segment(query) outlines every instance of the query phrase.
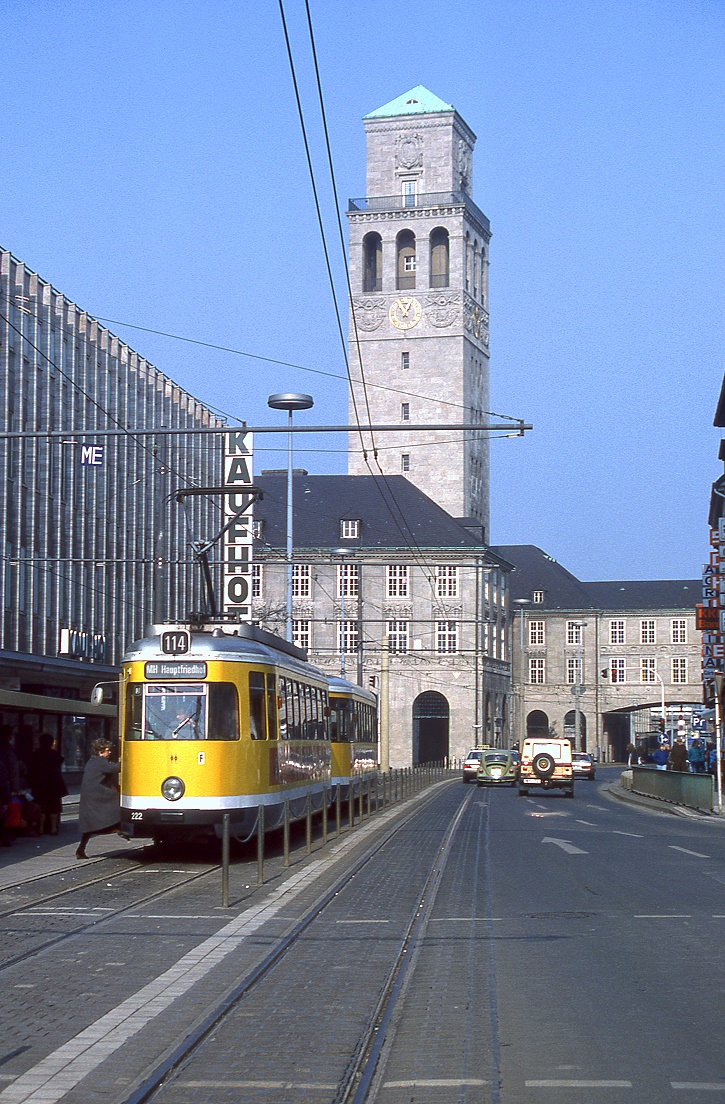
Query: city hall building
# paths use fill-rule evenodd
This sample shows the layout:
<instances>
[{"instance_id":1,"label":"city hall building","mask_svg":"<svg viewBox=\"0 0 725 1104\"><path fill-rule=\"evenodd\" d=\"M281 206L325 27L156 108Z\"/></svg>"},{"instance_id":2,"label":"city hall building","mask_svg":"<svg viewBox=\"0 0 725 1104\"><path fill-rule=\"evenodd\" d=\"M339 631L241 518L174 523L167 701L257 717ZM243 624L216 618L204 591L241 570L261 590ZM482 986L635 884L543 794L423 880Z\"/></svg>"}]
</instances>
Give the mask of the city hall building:
<instances>
[{"instance_id":1,"label":"city hall building","mask_svg":"<svg viewBox=\"0 0 725 1104\"><path fill-rule=\"evenodd\" d=\"M171 491L187 485L219 485L222 477L222 434L148 434L148 429L213 429L223 424L214 414L49 283L8 252L0 252L0 530L3 534L0 579L0 724L10 725L22 755L42 730L59 738L67 770L81 768L91 736L110 731L116 705L92 705L89 698L94 683L114 680L124 648L154 619L183 616L199 605L198 570L189 549L186 524L177 505L167 499ZM187 506L190 529L202 539L219 526L219 503L192 497Z\"/></svg>"},{"instance_id":2,"label":"city hall building","mask_svg":"<svg viewBox=\"0 0 725 1104\"><path fill-rule=\"evenodd\" d=\"M380 691L384 642L387 649L391 766L400 767L463 757L472 745L484 742L506 747L510 738L510 676L507 621L509 564L484 544L478 518L456 520L402 476L390 476L385 484L371 476L314 476L300 470L293 475L294 555L292 582L292 641L307 651L312 662L324 671ZM256 542L253 582L253 614L263 627L284 636L286 613L286 473L264 471L254 479L265 495L255 509Z\"/></svg>"}]
</instances>

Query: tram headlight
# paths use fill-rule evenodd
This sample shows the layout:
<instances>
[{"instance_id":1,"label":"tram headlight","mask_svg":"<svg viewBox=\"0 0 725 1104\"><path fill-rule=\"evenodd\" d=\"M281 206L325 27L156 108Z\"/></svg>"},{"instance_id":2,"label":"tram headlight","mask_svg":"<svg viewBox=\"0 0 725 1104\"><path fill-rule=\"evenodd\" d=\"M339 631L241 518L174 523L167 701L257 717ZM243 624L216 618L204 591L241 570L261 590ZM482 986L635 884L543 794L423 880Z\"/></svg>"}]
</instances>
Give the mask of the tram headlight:
<instances>
[{"instance_id":1,"label":"tram headlight","mask_svg":"<svg viewBox=\"0 0 725 1104\"><path fill-rule=\"evenodd\" d=\"M161 792L163 797L169 801L177 801L182 797L185 791L185 786L183 782L179 777L171 776L164 780L161 786Z\"/></svg>"}]
</instances>

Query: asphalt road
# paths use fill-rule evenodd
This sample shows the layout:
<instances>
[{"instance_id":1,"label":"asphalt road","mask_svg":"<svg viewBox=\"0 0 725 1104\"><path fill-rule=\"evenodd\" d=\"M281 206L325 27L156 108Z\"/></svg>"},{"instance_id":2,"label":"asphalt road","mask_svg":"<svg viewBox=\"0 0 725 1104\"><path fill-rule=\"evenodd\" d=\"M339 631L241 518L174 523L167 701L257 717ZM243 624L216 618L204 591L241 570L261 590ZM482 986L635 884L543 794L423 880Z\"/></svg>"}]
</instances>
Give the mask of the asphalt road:
<instances>
[{"instance_id":1,"label":"asphalt road","mask_svg":"<svg viewBox=\"0 0 725 1104\"><path fill-rule=\"evenodd\" d=\"M643 1102L725 1099L724 1005L721 997L725 927L725 831L719 825L655 814L614 802L599 792L598 781L611 773L603 769L595 783L579 782L573 803L555 791L520 799L514 791L491 793L487 812L491 870L491 906L490 937L496 980L503 1103L604 1100Z\"/></svg>"},{"instance_id":2,"label":"asphalt road","mask_svg":"<svg viewBox=\"0 0 725 1104\"><path fill-rule=\"evenodd\" d=\"M154 1098L161 1104L332 1104L404 945L404 981L379 1038L384 1040L369 1099L388 1104L548 1104L610 1101L654 1104L725 1099L724 1017L720 994L725 926L725 825L643 810L608 798L605 785L621 768L604 768L594 783L579 782L572 802L556 791L520 798L516 790L447 783L417 797L379 832L394 831L279 962L166 1082ZM202 880L173 893L161 911L155 901L106 922L6 971L2 1027L8 1052L0 1056L0 1101L121 1104L136 1078L181 1039L198 1017L300 917L345 864L379 836L373 820L361 834L342 837L343 851L319 849L308 867L293 868L294 889L274 873L273 884L239 903L227 927ZM30 930L61 932L78 917L62 900L57 909L5 924L5 941L26 939ZM221 947L225 957L176 994L190 962ZM91 903L102 913L135 878L115 883L110 874ZM165 863L143 867L150 891L168 877ZM66 1049L83 1054L77 1081L66 1080ZM47 1067L55 1071L34 1089L28 1080ZM403 943L412 916L421 919L414 939ZM123 1020L124 1007L148 1002Z\"/></svg>"}]
</instances>

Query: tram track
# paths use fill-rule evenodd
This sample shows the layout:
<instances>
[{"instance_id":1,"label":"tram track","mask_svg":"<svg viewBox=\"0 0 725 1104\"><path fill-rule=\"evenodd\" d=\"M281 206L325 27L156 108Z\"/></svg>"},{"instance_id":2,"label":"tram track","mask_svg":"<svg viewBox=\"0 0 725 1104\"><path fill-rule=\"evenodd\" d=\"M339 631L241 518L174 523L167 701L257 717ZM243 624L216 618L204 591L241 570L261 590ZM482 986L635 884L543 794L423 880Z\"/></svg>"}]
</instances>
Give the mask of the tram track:
<instances>
[{"instance_id":1,"label":"tram track","mask_svg":"<svg viewBox=\"0 0 725 1104\"><path fill-rule=\"evenodd\" d=\"M385 1057L385 1041L394 1030L397 1011L404 1000L409 980L414 970L417 951L424 936L457 827L474 794L468 794L448 827L414 906L401 943L387 974L380 997L363 1031L334 1098L334 1104L363 1104L371 1088L375 1074ZM244 999L252 994L275 966L294 948L311 925L353 880L421 810L419 804L396 823L337 878L330 888L320 896L258 963L228 990L196 1023L185 1035L182 1041L151 1069L129 1094L115 1100L113 1104L146 1104L155 1098L159 1090L172 1081L179 1070L193 1060L194 1054L209 1036L216 1031ZM429 800L435 795L433 789L425 796Z\"/></svg>"},{"instance_id":2,"label":"tram track","mask_svg":"<svg viewBox=\"0 0 725 1104\"><path fill-rule=\"evenodd\" d=\"M125 914L186 887L212 874L220 872L220 865L216 864L193 873L191 877L181 879L121 906L57 934L31 949L0 962L0 974L7 970L31 959L51 948L91 930L114 921ZM85 881L80 885L73 887L67 887L55 893L0 914L0 920L22 914L29 915L49 902L77 893L102 882L108 882L108 878L121 879L142 872L142 868L137 867L131 870L121 871L114 875L105 874L98 878Z\"/></svg>"}]
</instances>

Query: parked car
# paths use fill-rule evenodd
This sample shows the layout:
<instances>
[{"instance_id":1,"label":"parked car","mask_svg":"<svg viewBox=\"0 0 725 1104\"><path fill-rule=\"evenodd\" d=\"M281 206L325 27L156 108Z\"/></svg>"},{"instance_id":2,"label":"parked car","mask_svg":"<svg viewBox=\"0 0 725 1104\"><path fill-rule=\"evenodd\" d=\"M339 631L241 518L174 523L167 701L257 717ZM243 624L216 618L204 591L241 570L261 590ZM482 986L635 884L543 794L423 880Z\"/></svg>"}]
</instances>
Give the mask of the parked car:
<instances>
[{"instance_id":1,"label":"parked car","mask_svg":"<svg viewBox=\"0 0 725 1104\"><path fill-rule=\"evenodd\" d=\"M463 763L463 782L466 783L476 781L478 769L480 764L484 749L482 748L476 748L469 751Z\"/></svg>"},{"instance_id":2,"label":"parked car","mask_svg":"<svg viewBox=\"0 0 725 1104\"><path fill-rule=\"evenodd\" d=\"M479 787L487 784L509 784L514 787L517 783L519 767L518 753L507 750L492 749L483 752L477 774L477 783Z\"/></svg>"},{"instance_id":3,"label":"parked car","mask_svg":"<svg viewBox=\"0 0 725 1104\"><path fill-rule=\"evenodd\" d=\"M574 777L585 778L593 781L595 777L595 764L590 754L582 752L572 752L572 766Z\"/></svg>"}]
</instances>

